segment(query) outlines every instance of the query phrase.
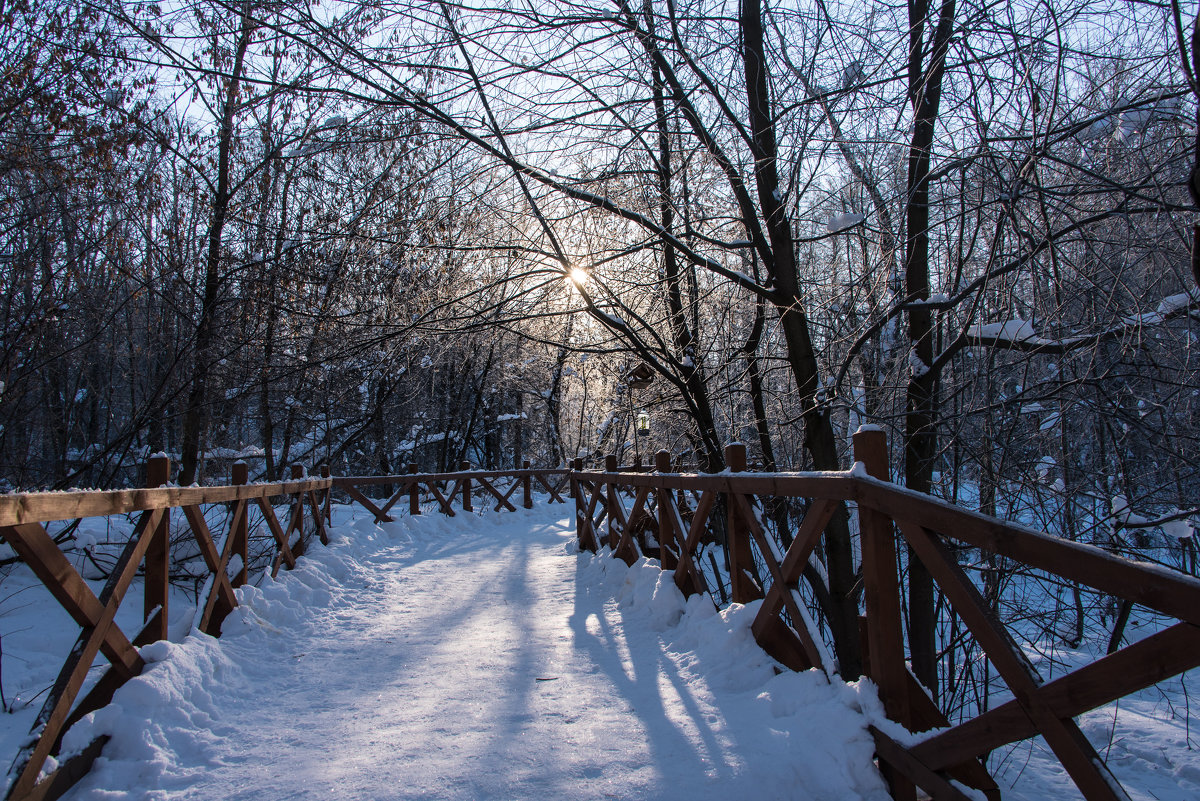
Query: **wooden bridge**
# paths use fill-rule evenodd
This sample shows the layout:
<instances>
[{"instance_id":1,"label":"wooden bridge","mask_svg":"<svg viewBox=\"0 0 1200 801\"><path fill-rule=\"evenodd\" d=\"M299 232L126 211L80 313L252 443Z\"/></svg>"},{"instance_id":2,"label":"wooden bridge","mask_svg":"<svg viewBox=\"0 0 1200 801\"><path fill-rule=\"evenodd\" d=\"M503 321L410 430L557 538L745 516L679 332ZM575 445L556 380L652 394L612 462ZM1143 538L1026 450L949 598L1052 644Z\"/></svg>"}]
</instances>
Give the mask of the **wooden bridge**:
<instances>
[{"instance_id":1,"label":"wooden bridge","mask_svg":"<svg viewBox=\"0 0 1200 801\"><path fill-rule=\"evenodd\" d=\"M888 483L886 442L881 432L863 431L855 436L855 469L841 473L791 474L745 472L745 449L730 445L725 474L678 473L662 451L652 472L619 469L611 456L602 469L560 469L480 470L373 477L305 477L297 466L290 481L249 485L244 464L235 466L231 485L214 487L168 487L168 460L151 459L146 489L0 496L0 533L81 628L80 637L63 666L10 773L9 799L55 799L84 775L106 744L103 736L75 755L57 761L66 731L87 714L108 704L116 690L146 666L136 647L167 637L171 509L179 508L208 570L209 580L199 595L197 627L215 636L238 601L234 590L248 580L251 507L262 518L275 571L293 568L305 550L325 541L333 493L340 491L383 523L405 506L410 516L432 511L452 516L480 501L500 510L573 500L579 547L608 553L631 564L643 555L655 558L685 595L721 595L698 563L700 542L720 531L728 546L728 597L739 604L762 599L751 630L761 647L785 667L835 673L813 614L799 594L801 576L834 514L846 504L858 509L864 614L860 622L867 667L891 720L914 732L938 730L907 746L873 728L877 761L895 799L916 799L918 787L934 799L966 799L955 781L997 799L1000 792L981 759L999 746L1041 735L1086 799L1119 799L1128 797L1073 720L1081 714L1200 665L1200 580L965 510ZM1150 609L1176 621L1173 625L1052 681L1043 680L959 564L954 548L972 547ZM899 546L906 544L920 558L1013 695L1014 699L952 726L908 671L901 615ZM138 513L137 525L98 597L48 533L47 522ZM808 511L784 552L763 525L762 504L772 498L804 498ZM144 576L143 629L130 635L115 625L117 611L139 572ZM227 504L227 530L211 531L203 508ZM111 666L83 695L90 668L101 653Z\"/></svg>"}]
</instances>

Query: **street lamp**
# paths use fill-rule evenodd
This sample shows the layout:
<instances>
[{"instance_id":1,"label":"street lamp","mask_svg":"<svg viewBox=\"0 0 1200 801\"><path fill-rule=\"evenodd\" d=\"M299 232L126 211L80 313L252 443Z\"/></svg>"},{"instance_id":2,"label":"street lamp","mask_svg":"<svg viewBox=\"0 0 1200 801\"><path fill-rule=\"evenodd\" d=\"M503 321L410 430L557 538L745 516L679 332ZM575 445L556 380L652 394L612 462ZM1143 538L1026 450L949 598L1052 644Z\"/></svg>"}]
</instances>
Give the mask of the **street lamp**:
<instances>
[{"instance_id":1,"label":"street lamp","mask_svg":"<svg viewBox=\"0 0 1200 801\"><path fill-rule=\"evenodd\" d=\"M644 410L642 410L637 413L636 420L636 431L639 436L647 436L650 432L650 415Z\"/></svg>"}]
</instances>

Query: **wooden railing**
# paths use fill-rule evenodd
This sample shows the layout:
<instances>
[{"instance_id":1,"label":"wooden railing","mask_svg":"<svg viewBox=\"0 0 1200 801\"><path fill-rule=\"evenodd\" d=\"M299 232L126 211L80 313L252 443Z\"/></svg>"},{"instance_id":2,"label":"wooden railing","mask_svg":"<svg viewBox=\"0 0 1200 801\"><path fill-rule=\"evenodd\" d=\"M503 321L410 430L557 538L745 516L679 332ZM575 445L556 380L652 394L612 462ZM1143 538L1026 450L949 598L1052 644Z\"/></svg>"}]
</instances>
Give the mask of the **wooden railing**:
<instances>
[{"instance_id":1,"label":"wooden railing","mask_svg":"<svg viewBox=\"0 0 1200 801\"><path fill-rule=\"evenodd\" d=\"M463 509L472 510L473 484L488 492L498 509L516 510L511 498L520 490L523 507L532 507L534 481L548 493L550 501L566 502L561 494L568 481L566 470L533 470L483 471L431 474L370 477L330 477L327 467L320 477L304 477L302 466L292 466L292 481L248 485L246 464L235 464L230 486L166 487L171 466L165 456L148 461L146 489L0 495L0 538L9 544L82 630L35 720L28 742L18 753L9 772L8 799L28 801L58 798L87 772L108 739L102 736L43 776L49 757L58 757L65 731L87 714L109 704L117 688L143 671L145 664L135 647L167 637L172 509L178 509L195 540L208 570L208 580L197 596L196 628L218 637L222 621L238 605L234 590L248 580L249 509L256 506L273 543L272 576L282 567L291 570L314 538L328 544L326 529L334 490L343 491L373 513L378 521L392 520L388 513L400 498L408 496L410 514L420 514L423 488L445 514L455 514L451 504L457 494ZM137 513L135 527L98 597L46 529L46 523ZM117 612L140 569L144 578L143 627L130 638L115 622ZM205 516L204 507L228 503L227 529L213 532ZM93 663L101 653L111 665L82 699L78 699ZM368 497L363 488L388 485L400 488L388 499L377 503ZM284 525L269 500L290 499ZM229 576L235 556L241 566Z\"/></svg>"},{"instance_id":2,"label":"wooden railing","mask_svg":"<svg viewBox=\"0 0 1200 801\"><path fill-rule=\"evenodd\" d=\"M334 487L346 492L350 499L358 503L375 515L377 522L391 522L390 512L402 498L408 497L409 515L421 515L421 498L423 492L435 500L439 511L449 516L455 516L453 503L457 495L463 511L473 511L473 486L477 485L487 493L495 511L517 511L511 500L520 489L522 507L528 509L533 507L533 481L549 495L548 502L566 503L561 494L569 481L569 471L562 469L532 469L529 461L524 461L521 469L493 471L472 470L470 463L464 461L459 472L418 474L416 465L409 465L409 473L387 476L356 476L334 478ZM368 497L360 487L393 487L390 496L377 502ZM499 481L503 479L512 479L506 489Z\"/></svg>"},{"instance_id":3,"label":"wooden railing","mask_svg":"<svg viewBox=\"0 0 1200 801\"><path fill-rule=\"evenodd\" d=\"M498 511L532 507L535 482L552 502L563 502L566 486L576 503L576 530L581 547L633 562L642 554L656 558L686 595L726 591L710 585L698 561L699 543L717 529L729 548L729 597L740 603L762 599L751 630L764 649L789 668L835 670L800 590L801 575L840 504L856 504L861 539L864 616L861 621L867 673L877 685L888 717L912 731L938 730L915 745L903 745L873 727L877 755L896 799L913 799L918 786L937 799L964 799L951 778L996 799L1000 792L980 759L994 748L1041 734L1087 799L1118 799L1127 797L1072 718L1200 664L1200 581L1166 569L1122 559L1099 549L989 518L889 484L884 434L867 430L855 435L856 469L836 474L746 474L744 448L732 445L725 456L731 470L721 474L679 473L664 451L657 456L655 472L620 470L611 456L602 470L535 470L479 471L465 464L460 472L385 476L305 478L298 467L289 482L247 485L244 465L236 466L232 484L219 487L163 487L170 469L166 459L151 460L146 490L0 495L0 536L11 545L82 629L38 717L28 743L13 762L9 799L55 798L84 774L103 746L103 738L41 777L48 756L57 755L65 730L84 715L108 703L117 688L145 667L134 646L166 637L171 509L179 508L209 570L209 581L198 597L197 628L215 635L237 602L234 589L247 580L248 509L257 507L273 542L272 572L291 567L313 538L324 540L333 492L341 492L385 523L405 498L410 514L421 514L423 504L447 515L473 510L478 497ZM954 545L978 548L1154 610L1177 621L1174 625L1055 680L1044 683L949 550ZM1014 700L952 726L912 677L905 660L897 550L902 543L912 546L1012 692ZM98 597L49 535L47 522L138 513L137 525ZM808 498L808 511L785 552L768 533L758 502L772 498ZM143 563L145 626L130 639L114 622L117 610ZM215 538L203 513L203 505L229 504L228 527ZM98 653L112 665L79 703L75 703ZM290 499L285 527L276 514L271 498ZM760 585L752 565L766 570ZM228 576L235 555L242 568Z\"/></svg>"},{"instance_id":4,"label":"wooden railing","mask_svg":"<svg viewBox=\"0 0 1200 801\"><path fill-rule=\"evenodd\" d=\"M861 543L864 617L860 620L867 674L875 681L888 717L913 732L936 730L914 746L903 745L872 726L877 756L895 799L914 799L917 786L936 799L966 799L951 779L998 799L1000 791L981 761L993 748L1041 735L1086 798L1096 801L1128 798L1075 722L1077 716L1200 665L1200 581L1167 569L1125 559L1096 548L981 515L888 483L887 443L882 432L862 431L854 436L856 469L839 474L744 474L745 452L740 444L726 450L726 474L673 474L667 453L659 453L656 473L619 472L611 457L603 471L585 471L577 461L571 477L580 547L594 552L604 545L613 556L631 563L643 554L657 559L686 595L710 591L698 562L698 546L717 508L723 509L732 601L741 603L763 599L751 629L763 649L792 669L835 669L799 592L801 575L839 504L857 505ZM1177 621L1162 631L1046 683L956 560L952 546L976 548L1148 608ZM925 565L1013 695L1013 700L953 725L912 677L905 659L898 550L905 543ZM771 497L805 498L812 502L786 553L769 537L755 503ZM756 558L767 573L760 586L750 568ZM658 547L647 551L648 532L653 533Z\"/></svg>"}]
</instances>

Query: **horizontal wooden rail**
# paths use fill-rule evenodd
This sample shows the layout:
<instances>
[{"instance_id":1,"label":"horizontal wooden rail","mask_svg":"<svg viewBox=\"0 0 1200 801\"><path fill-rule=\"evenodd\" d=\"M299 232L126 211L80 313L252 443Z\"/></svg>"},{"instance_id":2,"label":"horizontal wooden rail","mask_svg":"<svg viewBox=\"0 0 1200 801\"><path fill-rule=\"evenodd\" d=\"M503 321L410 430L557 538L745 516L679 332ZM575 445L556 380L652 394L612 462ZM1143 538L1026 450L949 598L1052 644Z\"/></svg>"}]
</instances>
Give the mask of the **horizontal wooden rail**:
<instances>
[{"instance_id":1,"label":"horizontal wooden rail","mask_svg":"<svg viewBox=\"0 0 1200 801\"><path fill-rule=\"evenodd\" d=\"M726 492L767 496L821 498L846 501L854 499L855 486L851 472L793 473L647 473L578 471L575 476L580 480L591 483L616 484L621 487Z\"/></svg>"},{"instance_id":2,"label":"horizontal wooden rail","mask_svg":"<svg viewBox=\"0 0 1200 801\"><path fill-rule=\"evenodd\" d=\"M140 489L19 493L0 495L0 527L91 517L97 517L170 508L261 499L327 490L333 485L330 478L311 478L302 480L232 486L194 487L167 487Z\"/></svg>"},{"instance_id":3,"label":"horizontal wooden rail","mask_svg":"<svg viewBox=\"0 0 1200 801\"><path fill-rule=\"evenodd\" d=\"M436 502L439 511L450 516L456 515L453 505L454 497L459 497L462 511L473 511L473 488L477 487L487 493L495 511L517 509L512 500L517 492L521 493L521 503L524 508L532 508L534 483L549 496L549 502L565 503L562 493L570 483L571 470L563 469L533 469L526 461L524 467L504 470L478 470L465 463L459 472L417 473L415 465L410 465L410 472L385 476L343 476L333 479L333 487L346 493L351 499L371 512L379 523L393 521L392 511L403 498L408 497L409 515L421 515L422 493ZM373 499L364 494L363 488L389 486L394 490L387 499ZM507 489L501 484L501 480L511 480ZM449 486L448 492L443 493L443 485Z\"/></svg>"},{"instance_id":4,"label":"horizontal wooden rail","mask_svg":"<svg viewBox=\"0 0 1200 801\"><path fill-rule=\"evenodd\" d=\"M853 500L882 512L894 520L919 520L920 524L960 543L1012 559L1023 564L1200 626L1200 580L1166 567L1132 560L1089 544L1070 541L1041 531L1006 522L882 481L857 478Z\"/></svg>"},{"instance_id":5,"label":"horizontal wooden rail","mask_svg":"<svg viewBox=\"0 0 1200 801\"><path fill-rule=\"evenodd\" d=\"M515 468L507 470L480 470L470 469L451 472L414 474L422 483L430 481L452 481L467 476L474 478L490 479L540 475L545 476L567 476L570 471L564 468L552 469L528 468L530 469ZM332 479L334 487L341 488L352 486L358 487L405 483L415 478L412 472L385 476L337 476Z\"/></svg>"}]
</instances>

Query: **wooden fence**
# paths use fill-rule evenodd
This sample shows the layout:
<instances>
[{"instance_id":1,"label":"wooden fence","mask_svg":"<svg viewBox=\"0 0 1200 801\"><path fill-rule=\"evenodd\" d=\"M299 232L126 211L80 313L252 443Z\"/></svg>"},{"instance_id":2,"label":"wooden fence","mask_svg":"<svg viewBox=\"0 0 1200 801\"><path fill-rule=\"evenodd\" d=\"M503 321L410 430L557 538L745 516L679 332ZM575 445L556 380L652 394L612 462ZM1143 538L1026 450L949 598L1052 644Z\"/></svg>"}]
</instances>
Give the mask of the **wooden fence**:
<instances>
[{"instance_id":1,"label":"wooden fence","mask_svg":"<svg viewBox=\"0 0 1200 801\"><path fill-rule=\"evenodd\" d=\"M603 471L585 471L577 461L572 476L580 547L594 551L606 544L613 556L631 563L643 554L657 559L685 594L711 591L698 564L698 545L716 508L724 509L732 601L763 600L751 628L762 648L793 670L816 667L831 673L833 668L798 590L802 573L839 504L856 504L861 538L864 616L860 621L868 675L876 683L888 717L914 732L938 730L914 746L905 746L872 726L877 756L895 799L915 799L918 786L935 799L966 799L952 779L997 800L1000 791L981 761L993 748L1041 735L1087 800L1109 801L1128 797L1073 719L1081 714L1200 665L1200 580L1166 569L1124 559L1097 548L997 520L888 483L887 443L882 432L860 431L854 438L856 469L839 474L744 474L745 449L736 444L725 451L729 471L722 474L672 474L668 453L658 454L658 473L619 472L611 458ZM1177 621L1175 625L1046 683L956 560L952 546L973 547L1148 608ZM898 550L905 543L920 558L1013 695L1013 700L952 726L912 675L905 660ZM812 501L790 547L783 553L764 529L756 502L774 496ZM771 579L760 586L749 569L756 556Z\"/></svg>"},{"instance_id":2,"label":"wooden fence","mask_svg":"<svg viewBox=\"0 0 1200 801\"><path fill-rule=\"evenodd\" d=\"M118 688L145 668L136 647L167 637L170 572L171 509L179 508L207 567L208 579L198 596L196 627L218 637L222 621L238 604L233 590L247 581L250 506L258 509L273 541L272 575L293 567L315 537L325 544L333 491L340 490L372 512L380 522L392 519L387 513L401 497L408 496L410 514L420 514L422 489L437 502L442 513L454 515L451 502L457 494L463 509L472 510L473 485L490 493L497 509L516 510L511 498L519 491L524 508L532 507L534 481L554 500L561 502L568 471L526 469L505 471L470 471L436 474L388 476L331 478L326 467L320 477L305 477L302 466L292 466L292 481L248 485L246 464L234 464L231 485L204 487L166 487L170 471L169 459L162 457L148 461L146 489L13 494L0 496L0 534L82 629L36 719L28 741L13 760L7 798L16 801L40 801L57 798L85 775L108 739L103 736L43 775L49 757L58 757L66 730L85 715L108 704ZM46 523L138 513L136 525L97 597L48 532ZM115 622L116 613L140 570L144 579L143 628L130 638ZM203 506L229 504L228 530L211 532ZM78 697L99 654L111 664L82 699ZM378 504L366 496L362 488L388 485L399 487L389 499ZM269 499L285 499L289 508L282 523ZM241 568L228 575L235 556Z\"/></svg>"},{"instance_id":3,"label":"wooden fence","mask_svg":"<svg viewBox=\"0 0 1200 801\"><path fill-rule=\"evenodd\" d=\"M356 476L334 478L333 485L375 515L377 522L391 522L390 512L402 498L408 497L409 515L421 515L421 497L424 493L436 500L438 511L449 516L455 516L454 501L457 495L463 511L473 511L474 485L484 490L495 511L517 511L511 500L519 489L523 508L533 507L533 485L534 481L549 495L548 502L566 503L562 493L569 480L569 471L561 469L533 469L527 459L521 469L494 471L472 470L470 463L462 462L460 472L419 474L416 465L409 465L409 473L389 476ZM363 494L362 487L390 487L389 497L379 503ZM512 479L507 489L500 483L501 479Z\"/></svg>"},{"instance_id":4,"label":"wooden fence","mask_svg":"<svg viewBox=\"0 0 1200 801\"><path fill-rule=\"evenodd\" d=\"M10 799L54 799L84 774L105 743L100 739L44 776L40 774L72 723L109 702L115 689L144 668L135 646L166 637L170 508L180 508L211 575L199 597L198 627L214 635L237 602L233 590L247 579L248 507L257 506L274 541L274 570L290 568L313 536L324 540L333 492L341 492L385 523L405 498L410 514L421 514L423 502L448 515L473 510L477 497L498 510L532 506L535 481L551 502L562 502L565 487L576 502L576 531L581 548L596 551L606 544L613 556L632 564L642 554L656 558L686 595L711 592L697 558L701 539L716 525L728 542L730 598L739 603L763 599L751 629L765 650L791 669L834 669L799 592L801 575L839 504L857 504L861 538L865 615L861 620L867 672L877 685L888 717L912 731L939 730L916 745L903 745L873 727L878 759L896 799L915 799L917 786L936 799L964 799L951 778L997 799L1000 793L980 758L1003 745L1041 734L1086 797L1094 801L1127 797L1073 720L1076 716L1200 664L1200 581L1169 570L1123 559L1101 550L997 520L889 484L884 434L865 430L855 436L856 469L836 474L746 474L744 447L731 445L725 456L731 470L721 474L678 473L665 452L658 454L654 472L618 468L612 456L601 470L543 470L476 471L464 464L459 472L362 477L305 477L297 467L290 482L246 484L245 466L236 466L232 485L219 487L163 487L170 469L166 459L151 460L146 490L0 495L0 537L9 543L80 626L82 631L11 770ZM1177 621L1174 625L1064 676L1045 683L986 603L949 548L957 544L977 548L1157 611ZM897 547L906 543L920 557L1011 691L1015 699L952 727L906 667ZM46 522L140 512L133 534L97 597L46 531ZM783 553L764 528L757 503L773 497L811 500L789 548ZM117 608L144 562L144 628L131 639L114 624ZM228 529L218 543L202 514L205 504L230 504ZM81 701L76 700L98 653L112 665ZM286 527L277 518L271 497L290 501ZM771 580L759 584L750 568L757 560ZM243 567L230 578L229 564L236 554Z\"/></svg>"}]
</instances>

